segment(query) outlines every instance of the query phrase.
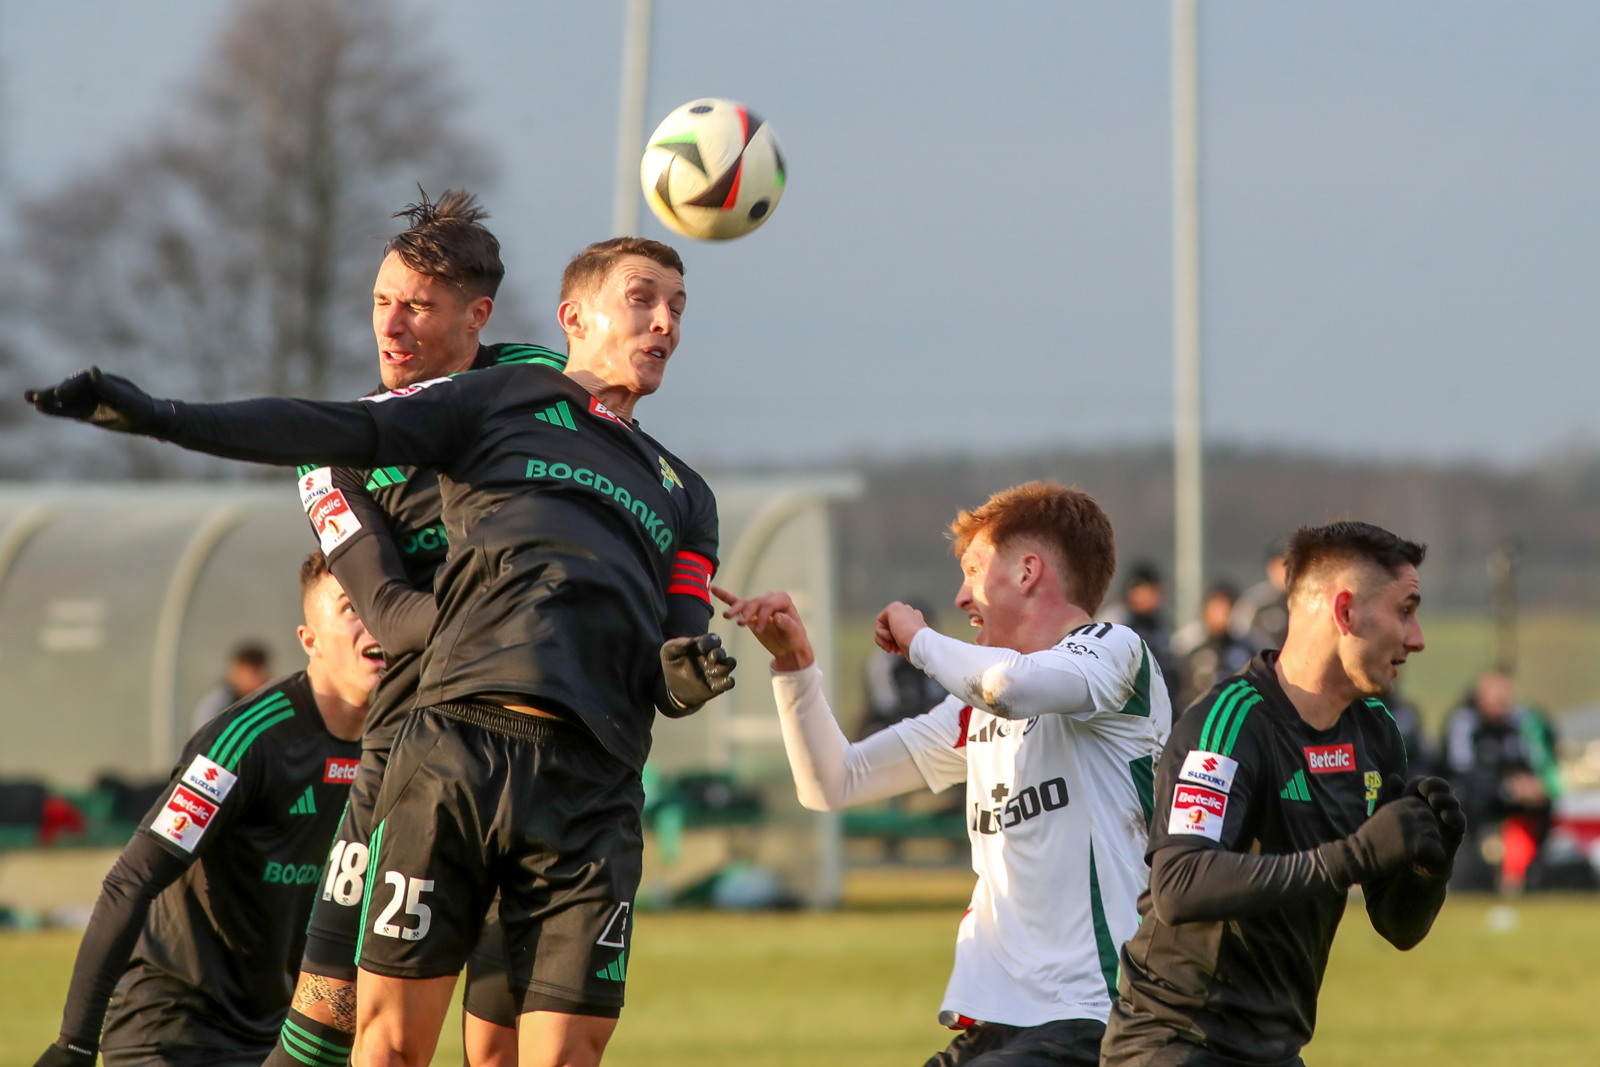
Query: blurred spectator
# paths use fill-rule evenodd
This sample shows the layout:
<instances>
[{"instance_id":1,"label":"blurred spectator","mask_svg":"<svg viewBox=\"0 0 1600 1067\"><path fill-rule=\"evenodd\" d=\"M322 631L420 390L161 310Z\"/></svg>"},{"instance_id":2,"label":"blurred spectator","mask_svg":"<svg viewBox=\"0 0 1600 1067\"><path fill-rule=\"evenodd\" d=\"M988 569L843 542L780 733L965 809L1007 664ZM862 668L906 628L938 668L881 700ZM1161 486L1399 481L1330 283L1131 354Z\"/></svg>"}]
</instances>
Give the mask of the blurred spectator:
<instances>
[{"instance_id":1,"label":"blurred spectator","mask_svg":"<svg viewBox=\"0 0 1600 1067\"><path fill-rule=\"evenodd\" d=\"M192 727L196 731L214 718L224 709L263 686L271 680L270 654L263 643L251 640L240 643L233 649L225 666L221 683L203 697L194 709Z\"/></svg>"},{"instance_id":2,"label":"blurred spectator","mask_svg":"<svg viewBox=\"0 0 1600 1067\"><path fill-rule=\"evenodd\" d=\"M904 719L927 712L949 695L938 683L902 656L876 649L866 666L867 699L866 708L855 740L859 740ZM907 603L921 612L930 625L936 625L933 611L922 601L908 600Z\"/></svg>"},{"instance_id":3,"label":"blurred spectator","mask_svg":"<svg viewBox=\"0 0 1600 1067\"><path fill-rule=\"evenodd\" d=\"M1172 707L1179 713L1197 698L1204 694L1220 679L1233 675L1247 665L1254 653L1254 648L1247 641L1231 632L1229 623L1236 598L1235 588L1225 583L1218 583L1207 590L1202 604L1201 619L1178 630L1173 639L1173 653L1178 662L1178 700Z\"/></svg>"},{"instance_id":4,"label":"blurred spectator","mask_svg":"<svg viewBox=\"0 0 1600 1067\"><path fill-rule=\"evenodd\" d=\"M1479 844L1499 832L1499 887L1506 892L1518 892L1526 885L1529 869L1550 829L1553 803L1560 790L1554 751L1554 732L1545 717L1532 707L1517 702L1512 676L1500 670L1487 670L1479 677L1469 698L1446 719L1441 760L1469 819L1469 831Z\"/></svg>"},{"instance_id":5,"label":"blurred spectator","mask_svg":"<svg viewBox=\"0 0 1600 1067\"><path fill-rule=\"evenodd\" d=\"M1266 579L1241 593L1234 606L1230 626L1234 635L1248 641L1255 651L1281 648L1288 628L1288 616L1286 586L1285 545L1280 541L1269 549L1265 567Z\"/></svg>"},{"instance_id":6,"label":"blurred spectator","mask_svg":"<svg viewBox=\"0 0 1600 1067\"><path fill-rule=\"evenodd\" d=\"M1178 665L1173 654L1171 629L1163 610L1165 594L1160 571L1148 560L1133 563L1124 579L1120 601L1102 613L1101 620L1124 625L1135 631L1149 648L1161 670L1169 696L1176 709L1178 696Z\"/></svg>"}]
</instances>

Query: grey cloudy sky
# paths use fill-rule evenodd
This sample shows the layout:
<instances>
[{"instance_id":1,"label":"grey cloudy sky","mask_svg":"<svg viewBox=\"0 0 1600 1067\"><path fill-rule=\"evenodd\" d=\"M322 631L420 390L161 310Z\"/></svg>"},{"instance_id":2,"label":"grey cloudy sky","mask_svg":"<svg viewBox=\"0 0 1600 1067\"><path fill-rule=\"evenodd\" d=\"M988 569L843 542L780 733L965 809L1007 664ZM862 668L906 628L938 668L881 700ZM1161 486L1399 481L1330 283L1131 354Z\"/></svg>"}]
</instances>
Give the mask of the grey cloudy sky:
<instances>
[{"instance_id":1,"label":"grey cloudy sky","mask_svg":"<svg viewBox=\"0 0 1600 1067\"><path fill-rule=\"evenodd\" d=\"M998 451L1166 438L1171 423L1169 5L1157 0L807 0L658 0L649 124L683 101L706 94L743 100L774 124L790 159L790 186L772 222L749 238L717 246L684 241L691 305L665 392L639 409L646 426L688 458L835 461L852 455ZM1593 440L1600 358L1600 4L1580 1L1201 2L1207 430L1214 440L1391 457L1522 459ZM532 308L550 307L566 256L609 229L623 1L459 0L418 20L462 94L461 124L497 149L502 179L486 192L514 286ZM43 189L164 119L230 6L220 0L0 2L0 153L11 190ZM651 219L646 235L672 238Z\"/></svg>"}]
</instances>

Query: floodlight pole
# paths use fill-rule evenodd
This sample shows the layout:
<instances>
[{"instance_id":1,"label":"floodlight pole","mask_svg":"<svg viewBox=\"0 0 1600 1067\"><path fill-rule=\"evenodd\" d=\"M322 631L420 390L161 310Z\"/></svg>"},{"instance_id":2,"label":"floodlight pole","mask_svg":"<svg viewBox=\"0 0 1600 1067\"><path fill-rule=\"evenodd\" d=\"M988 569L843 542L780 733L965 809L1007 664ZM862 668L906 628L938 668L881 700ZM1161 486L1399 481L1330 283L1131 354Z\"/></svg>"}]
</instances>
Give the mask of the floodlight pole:
<instances>
[{"instance_id":1,"label":"floodlight pole","mask_svg":"<svg viewBox=\"0 0 1600 1067\"><path fill-rule=\"evenodd\" d=\"M652 11L652 0L627 0L626 8L619 96L617 152L612 220L612 236L637 235L639 224L639 162L644 142L643 128L648 96Z\"/></svg>"},{"instance_id":2,"label":"floodlight pole","mask_svg":"<svg viewBox=\"0 0 1600 1067\"><path fill-rule=\"evenodd\" d=\"M1198 14L1196 0L1172 0L1173 172L1174 311L1174 500L1175 522L1174 626L1181 626L1198 618L1202 593L1203 571L1203 440L1202 424L1198 63Z\"/></svg>"}]
</instances>

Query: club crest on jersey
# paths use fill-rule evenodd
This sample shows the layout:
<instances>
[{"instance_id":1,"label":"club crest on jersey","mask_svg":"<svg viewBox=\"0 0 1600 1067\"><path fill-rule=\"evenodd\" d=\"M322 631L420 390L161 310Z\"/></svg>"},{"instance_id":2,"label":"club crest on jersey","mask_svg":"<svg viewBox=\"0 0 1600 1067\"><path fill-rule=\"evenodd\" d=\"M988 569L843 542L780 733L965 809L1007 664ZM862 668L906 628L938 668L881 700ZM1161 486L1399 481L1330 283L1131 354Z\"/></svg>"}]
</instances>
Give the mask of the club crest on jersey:
<instances>
[{"instance_id":1,"label":"club crest on jersey","mask_svg":"<svg viewBox=\"0 0 1600 1067\"><path fill-rule=\"evenodd\" d=\"M662 484L664 489L670 490L675 486L680 489L684 489L684 484L680 477L666 460L665 458L658 455L658 460L662 477Z\"/></svg>"},{"instance_id":2,"label":"club crest on jersey","mask_svg":"<svg viewBox=\"0 0 1600 1067\"><path fill-rule=\"evenodd\" d=\"M150 829L153 834L166 838L185 850L192 853L218 809L216 804L179 784L162 810L152 822Z\"/></svg>"},{"instance_id":3,"label":"club crest on jersey","mask_svg":"<svg viewBox=\"0 0 1600 1067\"><path fill-rule=\"evenodd\" d=\"M1169 815L1168 834L1194 834L1220 842L1228 800L1226 794L1210 788L1179 783L1175 788L1172 807Z\"/></svg>"},{"instance_id":4,"label":"club crest on jersey","mask_svg":"<svg viewBox=\"0 0 1600 1067\"><path fill-rule=\"evenodd\" d=\"M1313 773L1328 773L1353 772L1357 770L1356 758L1353 744L1347 743L1340 745L1305 747L1304 751L1307 763L1307 769Z\"/></svg>"},{"instance_id":5,"label":"club crest on jersey","mask_svg":"<svg viewBox=\"0 0 1600 1067\"><path fill-rule=\"evenodd\" d=\"M1237 770L1238 762L1229 757L1200 750L1193 750L1188 753L1178 777L1179 781L1190 782L1211 788L1225 794L1229 793Z\"/></svg>"},{"instance_id":6,"label":"club crest on jersey","mask_svg":"<svg viewBox=\"0 0 1600 1067\"><path fill-rule=\"evenodd\" d=\"M1369 816L1374 812L1384 783L1382 774L1377 771L1368 771L1364 773L1365 800L1367 804L1367 812Z\"/></svg>"},{"instance_id":7,"label":"club crest on jersey","mask_svg":"<svg viewBox=\"0 0 1600 1067\"><path fill-rule=\"evenodd\" d=\"M204 756L200 755L195 757L183 774L181 779L183 783L214 802L221 803L237 781L237 776Z\"/></svg>"}]
</instances>

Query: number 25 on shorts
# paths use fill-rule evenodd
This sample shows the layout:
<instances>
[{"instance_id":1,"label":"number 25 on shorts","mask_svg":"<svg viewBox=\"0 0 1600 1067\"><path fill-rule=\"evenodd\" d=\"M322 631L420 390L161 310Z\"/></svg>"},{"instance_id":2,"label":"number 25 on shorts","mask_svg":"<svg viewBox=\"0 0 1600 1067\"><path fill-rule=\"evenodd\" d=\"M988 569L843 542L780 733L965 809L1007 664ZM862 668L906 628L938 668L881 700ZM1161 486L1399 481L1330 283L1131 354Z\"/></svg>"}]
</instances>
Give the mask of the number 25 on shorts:
<instances>
[{"instance_id":1,"label":"number 25 on shorts","mask_svg":"<svg viewBox=\"0 0 1600 1067\"><path fill-rule=\"evenodd\" d=\"M411 941L418 941L425 937L431 925L432 909L420 900L421 895L434 889L434 880L409 877L400 872L391 870L384 872L384 884L393 888L391 899L377 917L372 928L375 934ZM401 926L393 921L403 902L406 916L416 918L416 926Z\"/></svg>"}]
</instances>

